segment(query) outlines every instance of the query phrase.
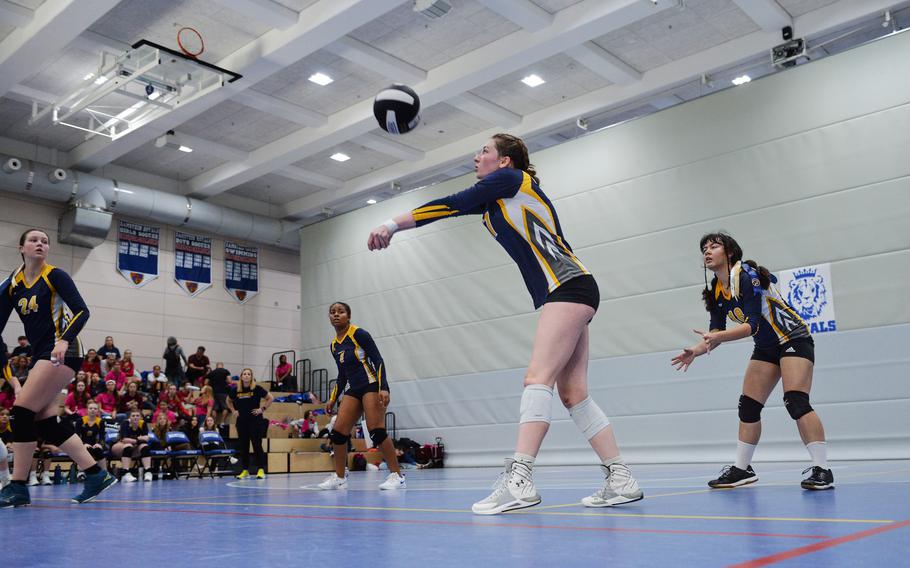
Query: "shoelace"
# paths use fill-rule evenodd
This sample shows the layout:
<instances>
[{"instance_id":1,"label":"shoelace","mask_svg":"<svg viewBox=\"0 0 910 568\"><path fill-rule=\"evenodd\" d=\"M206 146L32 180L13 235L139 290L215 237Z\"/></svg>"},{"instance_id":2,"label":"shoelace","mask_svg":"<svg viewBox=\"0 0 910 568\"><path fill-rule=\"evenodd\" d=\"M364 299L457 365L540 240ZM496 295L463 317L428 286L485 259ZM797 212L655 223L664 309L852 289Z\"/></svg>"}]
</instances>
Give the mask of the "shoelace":
<instances>
[{"instance_id":1,"label":"shoelace","mask_svg":"<svg viewBox=\"0 0 910 568\"><path fill-rule=\"evenodd\" d=\"M629 483L632 477L631 472L628 467L622 464L614 464L608 467L610 474L607 479L610 485L610 486L618 488L622 487Z\"/></svg>"},{"instance_id":2,"label":"shoelace","mask_svg":"<svg viewBox=\"0 0 910 568\"><path fill-rule=\"evenodd\" d=\"M729 475L729 474L734 466L729 465L723 467L720 473L719 478L723 478Z\"/></svg>"}]
</instances>

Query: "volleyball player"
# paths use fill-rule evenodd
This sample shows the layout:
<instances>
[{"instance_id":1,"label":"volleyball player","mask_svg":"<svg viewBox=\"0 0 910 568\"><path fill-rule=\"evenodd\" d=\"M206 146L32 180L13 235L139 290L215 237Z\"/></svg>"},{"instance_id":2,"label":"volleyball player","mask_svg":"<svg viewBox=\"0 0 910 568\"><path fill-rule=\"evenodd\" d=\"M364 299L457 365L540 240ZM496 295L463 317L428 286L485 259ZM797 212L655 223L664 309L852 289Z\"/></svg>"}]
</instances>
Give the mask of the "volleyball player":
<instances>
[{"instance_id":1,"label":"volleyball player","mask_svg":"<svg viewBox=\"0 0 910 568\"><path fill-rule=\"evenodd\" d=\"M71 278L62 270L47 263L49 240L47 233L39 229L30 229L21 234L18 247L24 263L0 286L0 332L5 326L14 308L18 313L33 351L32 367L12 409L15 424L13 450L16 456L32 456L38 438L66 453L86 474L84 491L72 499L77 503L87 503L118 480L100 468L67 421L59 421L56 397L72 379L82 363L81 347L77 336L88 320L89 311ZM0 491L0 508L15 507L31 504L27 484L31 459L15 459L11 483Z\"/></svg>"},{"instance_id":2,"label":"volleyball player","mask_svg":"<svg viewBox=\"0 0 910 568\"><path fill-rule=\"evenodd\" d=\"M800 484L804 489L821 490L834 488L833 474L827 467L826 443L822 421L809 403L814 364L814 343L807 325L784 299L776 285L778 279L765 268L750 260L742 261L743 251L733 237L724 233L711 233L702 237L700 243L705 269L715 275L702 292L706 308L710 313L709 332L694 330L702 337L699 342L675 356L671 361L677 370L687 370L695 358L709 352L722 343L753 336L755 348L746 369L738 411L740 422L735 464L723 468L718 478L707 482L711 488L731 488L753 483L759 479L750 464L761 434L761 412L772 390L782 379L785 407L795 423L813 464L802 473L811 472ZM736 325L727 329L728 319Z\"/></svg>"},{"instance_id":3,"label":"volleyball player","mask_svg":"<svg viewBox=\"0 0 910 568\"><path fill-rule=\"evenodd\" d=\"M378 349L370 334L365 330L350 323L351 313L350 306L343 302L334 302L329 309L329 319L336 332L330 348L338 370L338 379L326 405L326 412L330 414L340 395L344 394L330 438L334 448L335 471L317 487L324 490L343 489L347 487L346 469L348 444L351 430L360 419L361 414L365 415L369 436L374 446L382 451L391 472L385 481L378 486L383 490L406 489L406 480L399 467L393 442L385 428L385 415L390 399L390 394L384 362Z\"/></svg>"},{"instance_id":4,"label":"volleyball player","mask_svg":"<svg viewBox=\"0 0 910 568\"><path fill-rule=\"evenodd\" d=\"M399 215L373 230L368 241L369 250L385 249L396 232L421 226L440 219L468 214L483 215L484 225L517 264L536 308L543 307L537 328L531 358L524 380L517 445L513 458L506 459L506 473L490 496L474 504L472 510L477 514L490 515L536 505L542 500L533 486L532 468L550 423L554 385L558 386L562 402L601 460L605 480L602 487L581 502L590 507L604 507L632 502L643 498L643 494L621 456L610 421L587 392L588 326L599 305L599 291L593 276L578 259L565 239L554 208L539 186L539 179L529 160L527 147L521 139L507 134L495 134L474 157L477 184L459 193L432 201L410 212Z\"/></svg>"}]
</instances>

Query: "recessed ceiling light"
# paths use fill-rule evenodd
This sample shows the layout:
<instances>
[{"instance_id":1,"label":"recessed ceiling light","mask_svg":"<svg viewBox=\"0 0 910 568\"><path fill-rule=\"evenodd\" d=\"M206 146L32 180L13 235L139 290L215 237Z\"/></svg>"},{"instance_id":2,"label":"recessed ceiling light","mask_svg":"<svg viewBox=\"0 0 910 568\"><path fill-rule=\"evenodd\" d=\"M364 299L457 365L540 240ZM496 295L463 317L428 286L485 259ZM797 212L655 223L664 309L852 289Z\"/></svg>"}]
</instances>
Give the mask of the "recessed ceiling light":
<instances>
[{"instance_id":1,"label":"recessed ceiling light","mask_svg":"<svg viewBox=\"0 0 910 568\"><path fill-rule=\"evenodd\" d=\"M95 76L94 73L91 72L89 73L83 77L83 80L86 81L93 78Z\"/></svg>"},{"instance_id":2,"label":"recessed ceiling light","mask_svg":"<svg viewBox=\"0 0 910 568\"><path fill-rule=\"evenodd\" d=\"M537 75L536 74L532 74L525 77L521 80L522 82L530 87L535 87L545 83L546 81Z\"/></svg>"},{"instance_id":3,"label":"recessed ceiling light","mask_svg":"<svg viewBox=\"0 0 910 568\"><path fill-rule=\"evenodd\" d=\"M737 86L742 85L751 81L751 77L748 75L743 75L732 79L732 83Z\"/></svg>"},{"instance_id":4,"label":"recessed ceiling light","mask_svg":"<svg viewBox=\"0 0 910 568\"><path fill-rule=\"evenodd\" d=\"M343 153L338 152L330 156L331 159L340 162L344 162L350 159L350 156L347 155Z\"/></svg>"},{"instance_id":5,"label":"recessed ceiling light","mask_svg":"<svg viewBox=\"0 0 910 568\"><path fill-rule=\"evenodd\" d=\"M309 77L308 80L321 86L325 86L333 82L332 78L320 72L317 72Z\"/></svg>"},{"instance_id":6,"label":"recessed ceiling light","mask_svg":"<svg viewBox=\"0 0 910 568\"><path fill-rule=\"evenodd\" d=\"M372 205L377 203L377 200L372 198L371 198L366 201L368 203L366 204Z\"/></svg>"},{"instance_id":7,"label":"recessed ceiling light","mask_svg":"<svg viewBox=\"0 0 910 568\"><path fill-rule=\"evenodd\" d=\"M178 149L178 150L182 152L189 153L193 152L193 149L189 147L182 145L180 145Z\"/></svg>"},{"instance_id":8,"label":"recessed ceiling light","mask_svg":"<svg viewBox=\"0 0 910 568\"><path fill-rule=\"evenodd\" d=\"M107 78L103 76L99 76L94 80L94 84L96 85L100 85L106 82L107 82Z\"/></svg>"}]
</instances>

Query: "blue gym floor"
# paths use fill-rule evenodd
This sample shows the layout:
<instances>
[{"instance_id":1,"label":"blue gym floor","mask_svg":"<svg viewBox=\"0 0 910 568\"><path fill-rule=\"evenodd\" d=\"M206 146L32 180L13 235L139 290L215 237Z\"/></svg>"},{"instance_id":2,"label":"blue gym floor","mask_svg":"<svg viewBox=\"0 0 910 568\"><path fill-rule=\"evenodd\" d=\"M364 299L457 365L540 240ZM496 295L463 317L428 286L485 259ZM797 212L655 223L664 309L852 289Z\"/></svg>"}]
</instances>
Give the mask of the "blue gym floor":
<instances>
[{"instance_id":1,"label":"blue gym floor","mask_svg":"<svg viewBox=\"0 0 910 568\"><path fill-rule=\"evenodd\" d=\"M837 489L813 493L798 488L804 463L757 464L759 483L734 490L708 490L704 482L718 472L720 465L641 465L632 467L646 494L644 501L620 507L587 510L577 502L601 483L598 467L543 467L535 469L535 480L544 503L534 508L492 517L472 516L470 503L486 496L498 470L457 468L407 471L408 490L383 493L376 488L388 472L354 472L347 491L322 492L300 488L320 482L325 474L276 474L263 481L236 481L229 478L118 484L92 503L81 506L71 505L68 498L80 488L68 485L31 488L32 507L0 511L2 567L58 566L94 568L102 564L167 567L308 565L375 566L411 565L478 567L519 561L518 566L727 566L906 566L910 561L910 461L833 463Z\"/></svg>"}]
</instances>

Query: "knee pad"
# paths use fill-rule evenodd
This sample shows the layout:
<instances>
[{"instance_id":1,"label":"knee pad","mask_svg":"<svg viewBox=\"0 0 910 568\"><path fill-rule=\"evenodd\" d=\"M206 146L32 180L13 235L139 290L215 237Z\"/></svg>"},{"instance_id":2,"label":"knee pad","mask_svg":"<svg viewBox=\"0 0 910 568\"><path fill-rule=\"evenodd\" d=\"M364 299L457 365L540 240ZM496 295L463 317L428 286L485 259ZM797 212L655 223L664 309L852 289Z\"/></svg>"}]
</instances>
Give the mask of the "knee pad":
<instances>
[{"instance_id":1,"label":"knee pad","mask_svg":"<svg viewBox=\"0 0 910 568\"><path fill-rule=\"evenodd\" d=\"M11 416L13 427L13 441L17 443L27 443L36 442L38 437L35 421L35 417L36 413L26 408L18 406L14 406L11 412Z\"/></svg>"},{"instance_id":2,"label":"knee pad","mask_svg":"<svg viewBox=\"0 0 910 568\"><path fill-rule=\"evenodd\" d=\"M589 396L582 401L569 409L570 416L588 440L589 440L610 424L608 419L600 407Z\"/></svg>"},{"instance_id":3,"label":"knee pad","mask_svg":"<svg viewBox=\"0 0 910 568\"><path fill-rule=\"evenodd\" d=\"M143 445L140 449L140 457L145 458L150 456L151 448L147 445Z\"/></svg>"},{"instance_id":4,"label":"knee pad","mask_svg":"<svg viewBox=\"0 0 910 568\"><path fill-rule=\"evenodd\" d=\"M745 423L754 423L760 421L760 415L764 405L745 395L741 395L739 401L738 409L739 419Z\"/></svg>"},{"instance_id":5,"label":"knee pad","mask_svg":"<svg viewBox=\"0 0 910 568\"><path fill-rule=\"evenodd\" d=\"M122 457L131 458L133 457L134 447L135 446L129 445L125 445L122 447L122 451L121 455Z\"/></svg>"},{"instance_id":6,"label":"knee pad","mask_svg":"<svg viewBox=\"0 0 910 568\"><path fill-rule=\"evenodd\" d=\"M61 421L55 416L44 419L35 422L36 431L39 437L45 443L58 447L68 440L74 434L70 422L65 420Z\"/></svg>"},{"instance_id":7,"label":"knee pad","mask_svg":"<svg viewBox=\"0 0 910 568\"><path fill-rule=\"evenodd\" d=\"M810 399L809 394L799 391L786 391L783 397L786 409L792 418L796 420L814 410L810 404Z\"/></svg>"},{"instance_id":8,"label":"knee pad","mask_svg":"<svg viewBox=\"0 0 910 568\"><path fill-rule=\"evenodd\" d=\"M384 428L379 428L370 431L369 435L374 447L378 448L382 442L388 438L387 430Z\"/></svg>"},{"instance_id":9,"label":"knee pad","mask_svg":"<svg viewBox=\"0 0 910 568\"><path fill-rule=\"evenodd\" d=\"M342 434L334 428L329 437L331 442L335 445L346 445L351 437Z\"/></svg>"},{"instance_id":10,"label":"knee pad","mask_svg":"<svg viewBox=\"0 0 910 568\"><path fill-rule=\"evenodd\" d=\"M105 453L103 449L93 447L88 449L89 452L93 459L97 461L104 459Z\"/></svg>"},{"instance_id":11,"label":"knee pad","mask_svg":"<svg viewBox=\"0 0 910 568\"><path fill-rule=\"evenodd\" d=\"M536 422L545 422L549 424L551 419L551 415L553 392L553 388L540 384L533 384L525 387L522 395L520 409L520 418L519 423Z\"/></svg>"}]
</instances>

